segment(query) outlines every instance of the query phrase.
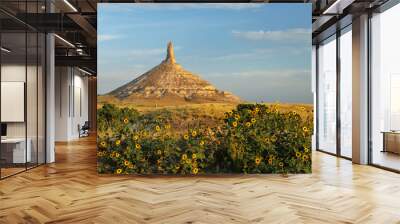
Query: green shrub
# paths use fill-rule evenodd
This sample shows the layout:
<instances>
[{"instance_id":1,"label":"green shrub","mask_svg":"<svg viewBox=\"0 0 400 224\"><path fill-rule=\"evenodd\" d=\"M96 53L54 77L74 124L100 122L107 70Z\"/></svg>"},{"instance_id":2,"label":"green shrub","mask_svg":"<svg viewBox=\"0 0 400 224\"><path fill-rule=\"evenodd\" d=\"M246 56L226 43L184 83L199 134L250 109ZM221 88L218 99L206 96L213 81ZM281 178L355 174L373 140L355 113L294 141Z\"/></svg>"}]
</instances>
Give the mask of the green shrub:
<instances>
[{"instance_id":1,"label":"green shrub","mask_svg":"<svg viewBox=\"0 0 400 224\"><path fill-rule=\"evenodd\" d=\"M122 108L107 104L98 110L98 173L171 174L226 173L311 173L311 152L312 114L302 117L295 111L282 113L273 105L268 107L262 104L241 104L234 110L225 113L225 117L219 126L213 127L208 127L199 120L196 125L185 130L175 130L171 125L172 119L170 114L167 110L163 110L146 114L141 114L134 109Z\"/></svg>"}]
</instances>

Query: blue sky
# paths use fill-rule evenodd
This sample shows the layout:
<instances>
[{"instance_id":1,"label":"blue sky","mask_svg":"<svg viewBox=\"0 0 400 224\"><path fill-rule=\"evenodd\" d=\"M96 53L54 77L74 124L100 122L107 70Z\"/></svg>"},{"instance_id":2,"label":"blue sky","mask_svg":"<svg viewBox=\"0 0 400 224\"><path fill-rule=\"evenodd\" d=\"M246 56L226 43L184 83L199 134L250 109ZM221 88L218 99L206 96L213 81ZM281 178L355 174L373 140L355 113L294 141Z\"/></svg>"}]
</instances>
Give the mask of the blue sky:
<instances>
[{"instance_id":1,"label":"blue sky","mask_svg":"<svg viewBox=\"0 0 400 224\"><path fill-rule=\"evenodd\" d=\"M281 102L297 102L312 103L311 82L311 4L154 4L107 4L99 4L98 19L98 94L104 94L132 80L157 65L165 58L167 41L172 41L174 45L176 60L186 69L209 81L219 89L229 91L248 101Z\"/></svg>"}]
</instances>

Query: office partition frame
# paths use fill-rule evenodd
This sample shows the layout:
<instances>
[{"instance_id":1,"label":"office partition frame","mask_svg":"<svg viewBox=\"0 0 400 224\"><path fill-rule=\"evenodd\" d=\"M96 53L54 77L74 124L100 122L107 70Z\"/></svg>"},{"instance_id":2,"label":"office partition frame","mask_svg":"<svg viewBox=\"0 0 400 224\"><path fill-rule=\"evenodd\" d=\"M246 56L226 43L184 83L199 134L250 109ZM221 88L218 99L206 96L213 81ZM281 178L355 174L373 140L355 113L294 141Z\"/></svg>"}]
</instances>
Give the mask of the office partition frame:
<instances>
[{"instance_id":1,"label":"office partition frame","mask_svg":"<svg viewBox=\"0 0 400 224\"><path fill-rule=\"evenodd\" d=\"M46 79L47 75L47 33L36 29L22 22L24 29L22 30L10 31L10 32L2 30L0 25L0 46L3 46L2 39L3 34L10 33L16 33L23 34L25 39L25 64L22 66L25 66L24 108L25 140L25 167L23 170L10 174L6 176L4 175L2 166L0 166L0 180L19 174L47 163L47 127L47 115L46 111L47 105L47 83ZM28 167L28 155L27 151L28 145L28 112L27 107L28 95L27 91L28 79L28 33L36 37L34 53L36 57L36 63L32 63L35 67L36 83L35 90L36 110L36 122L32 123L36 126L36 135L31 138L36 140L36 160L34 163L30 163ZM39 99L39 57L43 60L41 67L41 78L42 86L41 99ZM39 150L39 121L41 121L42 127L42 138L41 147ZM2 53L0 53L0 83L2 80L2 70L3 62ZM44 3L40 0L29 1L31 3L36 3L36 12L39 13L39 2ZM26 17L28 12L27 5L28 1L21 1L23 5L25 3L25 15ZM42 100L42 114L39 114L39 100ZM42 46L41 53L39 53L39 39L41 40ZM2 147L0 143L0 157L1 159ZM39 158L40 151L43 153ZM1 113L0 115L0 124L1 122ZM0 92L0 101L1 99L1 91ZM0 103L0 111L2 109ZM47 13L47 6L46 11ZM0 89L1 90L1 84Z\"/></svg>"},{"instance_id":2,"label":"office partition frame","mask_svg":"<svg viewBox=\"0 0 400 224\"><path fill-rule=\"evenodd\" d=\"M344 34L343 30L349 29L347 28L353 24L348 23L341 27L335 24L336 30L335 32L330 34L326 36L322 39L316 44L316 100L316 112L315 110L316 116L316 139L315 137L316 145L316 150L324 153L346 159L347 160L352 160L352 158L342 155L341 150L341 119L340 114L341 110L340 105L341 101L340 90L341 92L340 85L341 77L340 54L340 37ZM319 139L319 132L320 134L319 125L319 108L320 104L319 99L320 92L319 91L319 84L320 78L319 80L320 73L319 75L320 60L319 53L318 49L320 48L320 44L333 36L335 36L335 39L331 41L336 41L336 62L335 60L336 66L336 149L335 153L330 152L324 149L320 148Z\"/></svg>"}]
</instances>

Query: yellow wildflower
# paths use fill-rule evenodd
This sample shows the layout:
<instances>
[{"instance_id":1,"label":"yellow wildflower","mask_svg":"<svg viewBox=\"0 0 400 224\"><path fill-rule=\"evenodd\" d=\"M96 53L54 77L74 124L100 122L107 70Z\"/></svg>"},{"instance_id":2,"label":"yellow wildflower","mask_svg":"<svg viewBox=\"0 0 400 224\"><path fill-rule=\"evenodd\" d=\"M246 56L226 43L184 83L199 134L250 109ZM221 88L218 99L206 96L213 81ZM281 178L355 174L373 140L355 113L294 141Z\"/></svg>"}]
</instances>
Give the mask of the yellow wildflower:
<instances>
[{"instance_id":1,"label":"yellow wildflower","mask_svg":"<svg viewBox=\"0 0 400 224\"><path fill-rule=\"evenodd\" d=\"M238 120L240 119L240 115L236 114L238 115L235 115L235 119Z\"/></svg>"},{"instance_id":2,"label":"yellow wildflower","mask_svg":"<svg viewBox=\"0 0 400 224\"><path fill-rule=\"evenodd\" d=\"M192 155L192 159L196 159L197 157L197 156L194 152Z\"/></svg>"},{"instance_id":3,"label":"yellow wildflower","mask_svg":"<svg viewBox=\"0 0 400 224\"><path fill-rule=\"evenodd\" d=\"M304 160L308 160L308 156L307 155L303 155L302 159Z\"/></svg>"},{"instance_id":4,"label":"yellow wildflower","mask_svg":"<svg viewBox=\"0 0 400 224\"><path fill-rule=\"evenodd\" d=\"M201 145L199 146L203 146L205 144L203 140L202 141L201 140L199 144Z\"/></svg>"},{"instance_id":5,"label":"yellow wildflower","mask_svg":"<svg viewBox=\"0 0 400 224\"><path fill-rule=\"evenodd\" d=\"M282 167L283 167L284 163L283 165L283 162L279 162L279 166Z\"/></svg>"},{"instance_id":6,"label":"yellow wildflower","mask_svg":"<svg viewBox=\"0 0 400 224\"><path fill-rule=\"evenodd\" d=\"M102 141L100 144L101 147L106 147L106 142Z\"/></svg>"},{"instance_id":7,"label":"yellow wildflower","mask_svg":"<svg viewBox=\"0 0 400 224\"><path fill-rule=\"evenodd\" d=\"M161 129L160 126L157 125L155 128L155 129L158 133Z\"/></svg>"},{"instance_id":8,"label":"yellow wildflower","mask_svg":"<svg viewBox=\"0 0 400 224\"><path fill-rule=\"evenodd\" d=\"M296 152L296 156L297 158L301 157L301 153L300 152Z\"/></svg>"},{"instance_id":9,"label":"yellow wildflower","mask_svg":"<svg viewBox=\"0 0 400 224\"><path fill-rule=\"evenodd\" d=\"M117 158L121 157L120 156L120 155L117 151L115 154L116 159Z\"/></svg>"},{"instance_id":10,"label":"yellow wildflower","mask_svg":"<svg viewBox=\"0 0 400 224\"><path fill-rule=\"evenodd\" d=\"M195 130L193 130L191 135L194 137L198 134L197 133Z\"/></svg>"},{"instance_id":11,"label":"yellow wildflower","mask_svg":"<svg viewBox=\"0 0 400 224\"><path fill-rule=\"evenodd\" d=\"M233 128L234 127L237 127L237 122L236 121L232 123Z\"/></svg>"},{"instance_id":12,"label":"yellow wildflower","mask_svg":"<svg viewBox=\"0 0 400 224\"><path fill-rule=\"evenodd\" d=\"M309 152L309 148L305 147L304 150L305 153L308 153Z\"/></svg>"},{"instance_id":13,"label":"yellow wildflower","mask_svg":"<svg viewBox=\"0 0 400 224\"><path fill-rule=\"evenodd\" d=\"M121 174L122 173L122 169L117 169L116 172L117 174Z\"/></svg>"},{"instance_id":14,"label":"yellow wildflower","mask_svg":"<svg viewBox=\"0 0 400 224\"><path fill-rule=\"evenodd\" d=\"M258 165L260 164L261 160L261 158L260 157L256 157L255 160L255 164Z\"/></svg>"},{"instance_id":15,"label":"yellow wildflower","mask_svg":"<svg viewBox=\"0 0 400 224\"><path fill-rule=\"evenodd\" d=\"M182 160L186 160L187 158L187 154L183 154L182 156Z\"/></svg>"},{"instance_id":16,"label":"yellow wildflower","mask_svg":"<svg viewBox=\"0 0 400 224\"><path fill-rule=\"evenodd\" d=\"M192 173L196 175L198 172L198 168L196 167L197 168L193 168L192 172L194 172Z\"/></svg>"},{"instance_id":17,"label":"yellow wildflower","mask_svg":"<svg viewBox=\"0 0 400 224\"><path fill-rule=\"evenodd\" d=\"M255 109L256 112L259 112L260 109L257 107Z\"/></svg>"},{"instance_id":18,"label":"yellow wildflower","mask_svg":"<svg viewBox=\"0 0 400 224\"><path fill-rule=\"evenodd\" d=\"M124 163L125 166L128 166L130 164L129 161L125 160Z\"/></svg>"},{"instance_id":19,"label":"yellow wildflower","mask_svg":"<svg viewBox=\"0 0 400 224\"><path fill-rule=\"evenodd\" d=\"M175 168L177 170L179 170L180 166L176 165Z\"/></svg>"},{"instance_id":20,"label":"yellow wildflower","mask_svg":"<svg viewBox=\"0 0 400 224\"><path fill-rule=\"evenodd\" d=\"M253 117L251 120L252 123L255 123L256 121L255 117L254 119Z\"/></svg>"},{"instance_id":21,"label":"yellow wildflower","mask_svg":"<svg viewBox=\"0 0 400 224\"><path fill-rule=\"evenodd\" d=\"M274 134L271 138L271 140L273 143L277 141L277 138Z\"/></svg>"},{"instance_id":22,"label":"yellow wildflower","mask_svg":"<svg viewBox=\"0 0 400 224\"><path fill-rule=\"evenodd\" d=\"M304 132L308 132L308 128L307 127L303 127L303 130Z\"/></svg>"},{"instance_id":23,"label":"yellow wildflower","mask_svg":"<svg viewBox=\"0 0 400 224\"><path fill-rule=\"evenodd\" d=\"M136 135L133 137L136 142L139 138L139 137L140 136Z\"/></svg>"},{"instance_id":24,"label":"yellow wildflower","mask_svg":"<svg viewBox=\"0 0 400 224\"><path fill-rule=\"evenodd\" d=\"M141 145L140 144L136 144L135 147L137 149L141 149Z\"/></svg>"},{"instance_id":25,"label":"yellow wildflower","mask_svg":"<svg viewBox=\"0 0 400 224\"><path fill-rule=\"evenodd\" d=\"M251 126L251 123L250 122L246 122L246 126L249 127Z\"/></svg>"},{"instance_id":26,"label":"yellow wildflower","mask_svg":"<svg viewBox=\"0 0 400 224\"><path fill-rule=\"evenodd\" d=\"M189 138L189 137L186 133L184 136L185 141L186 140L190 139Z\"/></svg>"},{"instance_id":27,"label":"yellow wildflower","mask_svg":"<svg viewBox=\"0 0 400 224\"><path fill-rule=\"evenodd\" d=\"M273 161L273 159L271 158L269 158L268 161L269 164L271 165Z\"/></svg>"},{"instance_id":28,"label":"yellow wildflower","mask_svg":"<svg viewBox=\"0 0 400 224\"><path fill-rule=\"evenodd\" d=\"M122 143L121 142L120 140L116 140L115 143L116 146L118 146Z\"/></svg>"},{"instance_id":29,"label":"yellow wildflower","mask_svg":"<svg viewBox=\"0 0 400 224\"><path fill-rule=\"evenodd\" d=\"M124 118L123 122L126 124L130 121L129 120L128 118Z\"/></svg>"}]
</instances>

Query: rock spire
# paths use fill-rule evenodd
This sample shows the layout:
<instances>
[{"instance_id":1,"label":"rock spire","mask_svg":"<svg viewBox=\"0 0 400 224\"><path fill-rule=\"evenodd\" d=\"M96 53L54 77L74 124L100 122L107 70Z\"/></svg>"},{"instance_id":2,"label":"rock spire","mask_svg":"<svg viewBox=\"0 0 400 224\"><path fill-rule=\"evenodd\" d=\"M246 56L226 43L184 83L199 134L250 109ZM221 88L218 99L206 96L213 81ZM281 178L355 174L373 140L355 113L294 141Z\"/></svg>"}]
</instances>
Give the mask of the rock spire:
<instances>
[{"instance_id":1,"label":"rock spire","mask_svg":"<svg viewBox=\"0 0 400 224\"><path fill-rule=\"evenodd\" d=\"M163 101L164 104L169 104L174 105L180 102L188 103L191 102L199 103L208 102L239 102L240 98L228 92L219 90L210 83L199 76L186 70L176 62L172 41L167 44L167 54L165 59L158 65L131 81L109 93L109 95L116 97L121 100L126 100L136 102L142 102L145 100L151 102L159 102Z\"/></svg>"},{"instance_id":2,"label":"rock spire","mask_svg":"<svg viewBox=\"0 0 400 224\"><path fill-rule=\"evenodd\" d=\"M170 62L171 64L175 64L176 62L175 58L174 53L173 43L170 41L167 46L167 55L165 60L166 62Z\"/></svg>"}]
</instances>

